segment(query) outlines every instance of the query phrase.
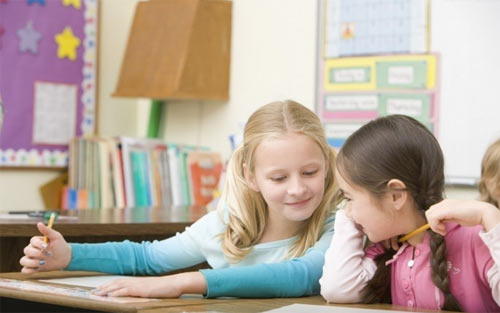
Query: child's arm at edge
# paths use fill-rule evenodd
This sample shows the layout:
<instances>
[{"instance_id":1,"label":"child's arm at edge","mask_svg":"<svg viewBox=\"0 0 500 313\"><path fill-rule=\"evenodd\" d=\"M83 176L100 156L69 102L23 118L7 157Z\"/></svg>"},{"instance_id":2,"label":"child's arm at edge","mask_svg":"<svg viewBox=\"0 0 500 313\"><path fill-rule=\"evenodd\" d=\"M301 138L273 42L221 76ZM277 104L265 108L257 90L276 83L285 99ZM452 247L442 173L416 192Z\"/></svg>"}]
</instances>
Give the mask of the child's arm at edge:
<instances>
[{"instance_id":1,"label":"child's arm at edge","mask_svg":"<svg viewBox=\"0 0 500 313\"><path fill-rule=\"evenodd\" d=\"M429 208L426 212L426 217L430 225L432 230L442 235L446 234L445 222L454 222L466 226L482 225L483 230L479 232L479 236L488 248L491 256L494 262L493 266L489 269L486 275L491 289L492 295L497 304L500 305L500 210L490 203L474 200L445 199Z\"/></svg>"},{"instance_id":2,"label":"child's arm at edge","mask_svg":"<svg viewBox=\"0 0 500 313\"><path fill-rule=\"evenodd\" d=\"M481 239L485 244L487 246L494 261L493 265L488 271L486 275L491 289L492 296L496 303L500 306L500 223L495 226L487 232L483 231L479 232L479 235Z\"/></svg>"}]
</instances>

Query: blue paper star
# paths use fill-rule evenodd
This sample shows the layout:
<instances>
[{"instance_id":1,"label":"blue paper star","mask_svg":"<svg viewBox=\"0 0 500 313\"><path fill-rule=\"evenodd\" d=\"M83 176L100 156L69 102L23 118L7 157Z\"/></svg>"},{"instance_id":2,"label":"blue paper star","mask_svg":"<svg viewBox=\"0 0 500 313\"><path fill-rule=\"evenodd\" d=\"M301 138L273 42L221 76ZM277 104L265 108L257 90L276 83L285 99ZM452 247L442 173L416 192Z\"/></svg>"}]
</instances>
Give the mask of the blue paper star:
<instances>
[{"instance_id":1,"label":"blue paper star","mask_svg":"<svg viewBox=\"0 0 500 313\"><path fill-rule=\"evenodd\" d=\"M33 29L32 23L33 22L29 21L24 28L18 29L17 33L20 39L19 48L21 52L31 51L33 54L37 54L38 50L38 42L41 38L41 34Z\"/></svg>"},{"instance_id":2,"label":"blue paper star","mask_svg":"<svg viewBox=\"0 0 500 313\"><path fill-rule=\"evenodd\" d=\"M34 3L38 3L43 6L45 6L45 0L27 0L28 5L30 5Z\"/></svg>"}]
</instances>

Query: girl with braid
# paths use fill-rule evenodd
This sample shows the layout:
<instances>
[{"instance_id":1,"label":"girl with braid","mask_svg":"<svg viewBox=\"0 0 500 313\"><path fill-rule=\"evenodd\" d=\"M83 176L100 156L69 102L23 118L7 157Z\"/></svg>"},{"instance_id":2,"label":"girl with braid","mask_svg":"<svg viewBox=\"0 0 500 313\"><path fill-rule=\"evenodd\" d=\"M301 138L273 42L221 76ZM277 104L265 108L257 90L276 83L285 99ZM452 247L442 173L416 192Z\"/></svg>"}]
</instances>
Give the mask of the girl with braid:
<instances>
[{"instance_id":1,"label":"girl with braid","mask_svg":"<svg viewBox=\"0 0 500 313\"><path fill-rule=\"evenodd\" d=\"M325 255L325 263L320 281L322 295L328 302L347 303L388 303L422 309L437 309L473 312L500 312L500 211L488 202L443 199L444 179L444 164L442 152L436 139L423 125L412 118L401 115L392 115L374 120L360 128L348 138L338 154L335 174L345 201L345 207L337 212L335 222L335 232L330 246ZM390 249L384 243L395 238L403 244L399 247L393 240Z\"/></svg>"}]
</instances>

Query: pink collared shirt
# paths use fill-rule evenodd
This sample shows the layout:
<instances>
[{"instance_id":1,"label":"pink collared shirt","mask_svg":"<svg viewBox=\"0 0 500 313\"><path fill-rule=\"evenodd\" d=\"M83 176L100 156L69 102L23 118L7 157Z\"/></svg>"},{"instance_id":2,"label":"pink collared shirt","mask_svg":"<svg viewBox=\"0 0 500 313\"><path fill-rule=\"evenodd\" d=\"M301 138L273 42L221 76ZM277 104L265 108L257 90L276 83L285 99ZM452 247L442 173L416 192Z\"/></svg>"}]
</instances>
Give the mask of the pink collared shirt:
<instances>
[{"instance_id":1,"label":"pink collared shirt","mask_svg":"<svg viewBox=\"0 0 500 313\"><path fill-rule=\"evenodd\" d=\"M460 303L464 311L473 312L500 312L500 224L486 234L480 226L472 227L463 227L457 224L449 223L447 227L446 243L451 292ZM346 217L343 210L339 210L336 217L334 234L330 247L326 252L322 278L320 279L321 293L328 302L349 303L361 302L360 291L372 277L376 269L373 258L384 251L382 245L376 244L363 251L363 234L356 227L352 220ZM444 295L434 284L431 279L429 234L426 234L424 241L416 246L404 244L388 263L392 264L391 291L393 304L428 309L440 309L444 302Z\"/></svg>"}]
</instances>

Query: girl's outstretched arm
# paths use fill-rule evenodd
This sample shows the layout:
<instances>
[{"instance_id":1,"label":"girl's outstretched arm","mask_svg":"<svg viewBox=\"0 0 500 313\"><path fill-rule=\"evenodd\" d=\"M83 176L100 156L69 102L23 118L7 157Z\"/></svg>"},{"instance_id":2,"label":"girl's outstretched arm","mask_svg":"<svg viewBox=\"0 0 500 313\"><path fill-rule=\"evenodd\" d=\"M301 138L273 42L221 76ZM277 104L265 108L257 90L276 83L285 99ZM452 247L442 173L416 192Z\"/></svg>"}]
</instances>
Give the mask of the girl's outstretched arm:
<instances>
[{"instance_id":1,"label":"girl's outstretched arm","mask_svg":"<svg viewBox=\"0 0 500 313\"><path fill-rule=\"evenodd\" d=\"M221 269L201 270L206 280L207 286L207 292L206 297L210 298L224 296L229 296L251 298L286 297L296 297L314 295L319 294L319 279L322 273L322 269L324 262L324 254L332 238L334 229L334 219L333 216L326 221L323 234L313 247L307 250L304 256L281 262L276 263L258 264L249 266L235 267Z\"/></svg>"},{"instance_id":2,"label":"girl's outstretched arm","mask_svg":"<svg viewBox=\"0 0 500 313\"><path fill-rule=\"evenodd\" d=\"M320 280L321 290L321 294L328 302L339 303L357 303L361 302L361 297L360 292L375 273L376 265L374 261L370 258L365 256L363 248L363 233L357 229L354 222L346 216L344 210L339 210L336 215L335 224L335 233L325 256L325 263L323 269L323 275Z\"/></svg>"},{"instance_id":3,"label":"girl's outstretched arm","mask_svg":"<svg viewBox=\"0 0 500 313\"><path fill-rule=\"evenodd\" d=\"M206 292L206 283L202 274L198 272L186 272L173 275L152 277L140 277L117 279L100 286L92 291L94 294L102 296L132 296L152 298L175 298L187 293L194 294L202 294Z\"/></svg>"},{"instance_id":4,"label":"girl's outstretched arm","mask_svg":"<svg viewBox=\"0 0 500 313\"><path fill-rule=\"evenodd\" d=\"M324 260L324 250L312 247L304 256L287 261L276 263L218 269L208 269L197 272L188 272L158 277L132 278L116 280L99 287L93 292L98 295L121 296L160 297L177 297L186 293L204 294L208 298L225 296L251 298L285 297L298 297L319 294L319 279Z\"/></svg>"},{"instance_id":5,"label":"girl's outstretched arm","mask_svg":"<svg viewBox=\"0 0 500 313\"><path fill-rule=\"evenodd\" d=\"M191 293L204 294L210 298L225 296L244 297L248 298L257 297L263 298L268 297L294 297L311 295L319 293L319 279L324 260L324 253L333 234L333 217L331 222L325 226L326 230L315 246L307 250L304 256L287 261L275 263L217 269L209 269L198 272L189 272L159 277L135 278L116 280L102 286L95 290L95 294L99 295L122 296L160 297L177 297L185 293ZM116 249L131 250L126 254L123 250L115 255L129 255L131 259L138 255L144 255L144 252L133 252L134 249L145 250L147 255L147 249L142 249L138 243L127 246L106 247L103 252ZM165 263L171 264L177 258L182 256L177 253L173 253L175 258ZM124 261L111 261L111 268ZM169 245L168 251L176 251L174 247ZM133 266L127 266L131 269L139 267L137 263ZM149 265L145 268L155 268ZM182 250L180 246L177 250Z\"/></svg>"},{"instance_id":6,"label":"girl's outstretched arm","mask_svg":"<svg viewBox=\"0 0 500 313\"><path fill-rule=\"evenodd\" d=\"M262 264L247 266L218 269L200 270L207 282L207 292L206 297L211 298L223 296L228 296L250 298L297 297L315 295L319 294L319 286L318 281L321 275L321 270L324 260L324 250L311 248L304 256L290 260L277 263Z\"/></svg>"},{"instance_id":7,"label":"girl's outstretched arm","mask_svg":"<svg viewBox=\"0 0 500 313\"><path fill-rule=\"evenodd\" d=\"M479 236L488 248L494 263L492 267L486 273L487 279L490 286L493 298L499 306L500 304L500 210L491 204L485 202L473 200L466 200L446 199L428 208L426 212L426 216L432 230L442 235L446 234L445 222L452 222L467 226L482 225L483 231L479 232Z\"/></svg>"},{"instance_id":8,"label":"girl's outstretched arm","mask_svg":"<svg viewBox=\"0 0 500 313\"><path fill-rule=\"evenodd\" d=\"M72 253L71 261L66 270L98 271L108 273L124 275L160 275L175 270L192 266L204 262L205 258L197 251L188 249L181 239L182 234L160 241L136 243L126 240L122 242L113 242L90 244L71 243Z\"/></svg>"},{"instance_id":9,"label":"girl's outstretched arm","mask_svg":"<svg viewBox=\"0 0 500 313\"><path fill-rule=\"evenodd\" d=\"M134 275L159 275L175 270L192 266L203 262L207 260L202 248L203 245L207 246L207 238L211 238L220 231L222 226L216 212L210 212L201 218L183 232L169 238L159 241L137 243L128 241L93 244L70 244L72 249L71 261L66 270L77 270L98 271L117 274Z\"/></svg>"}]
</instances>

